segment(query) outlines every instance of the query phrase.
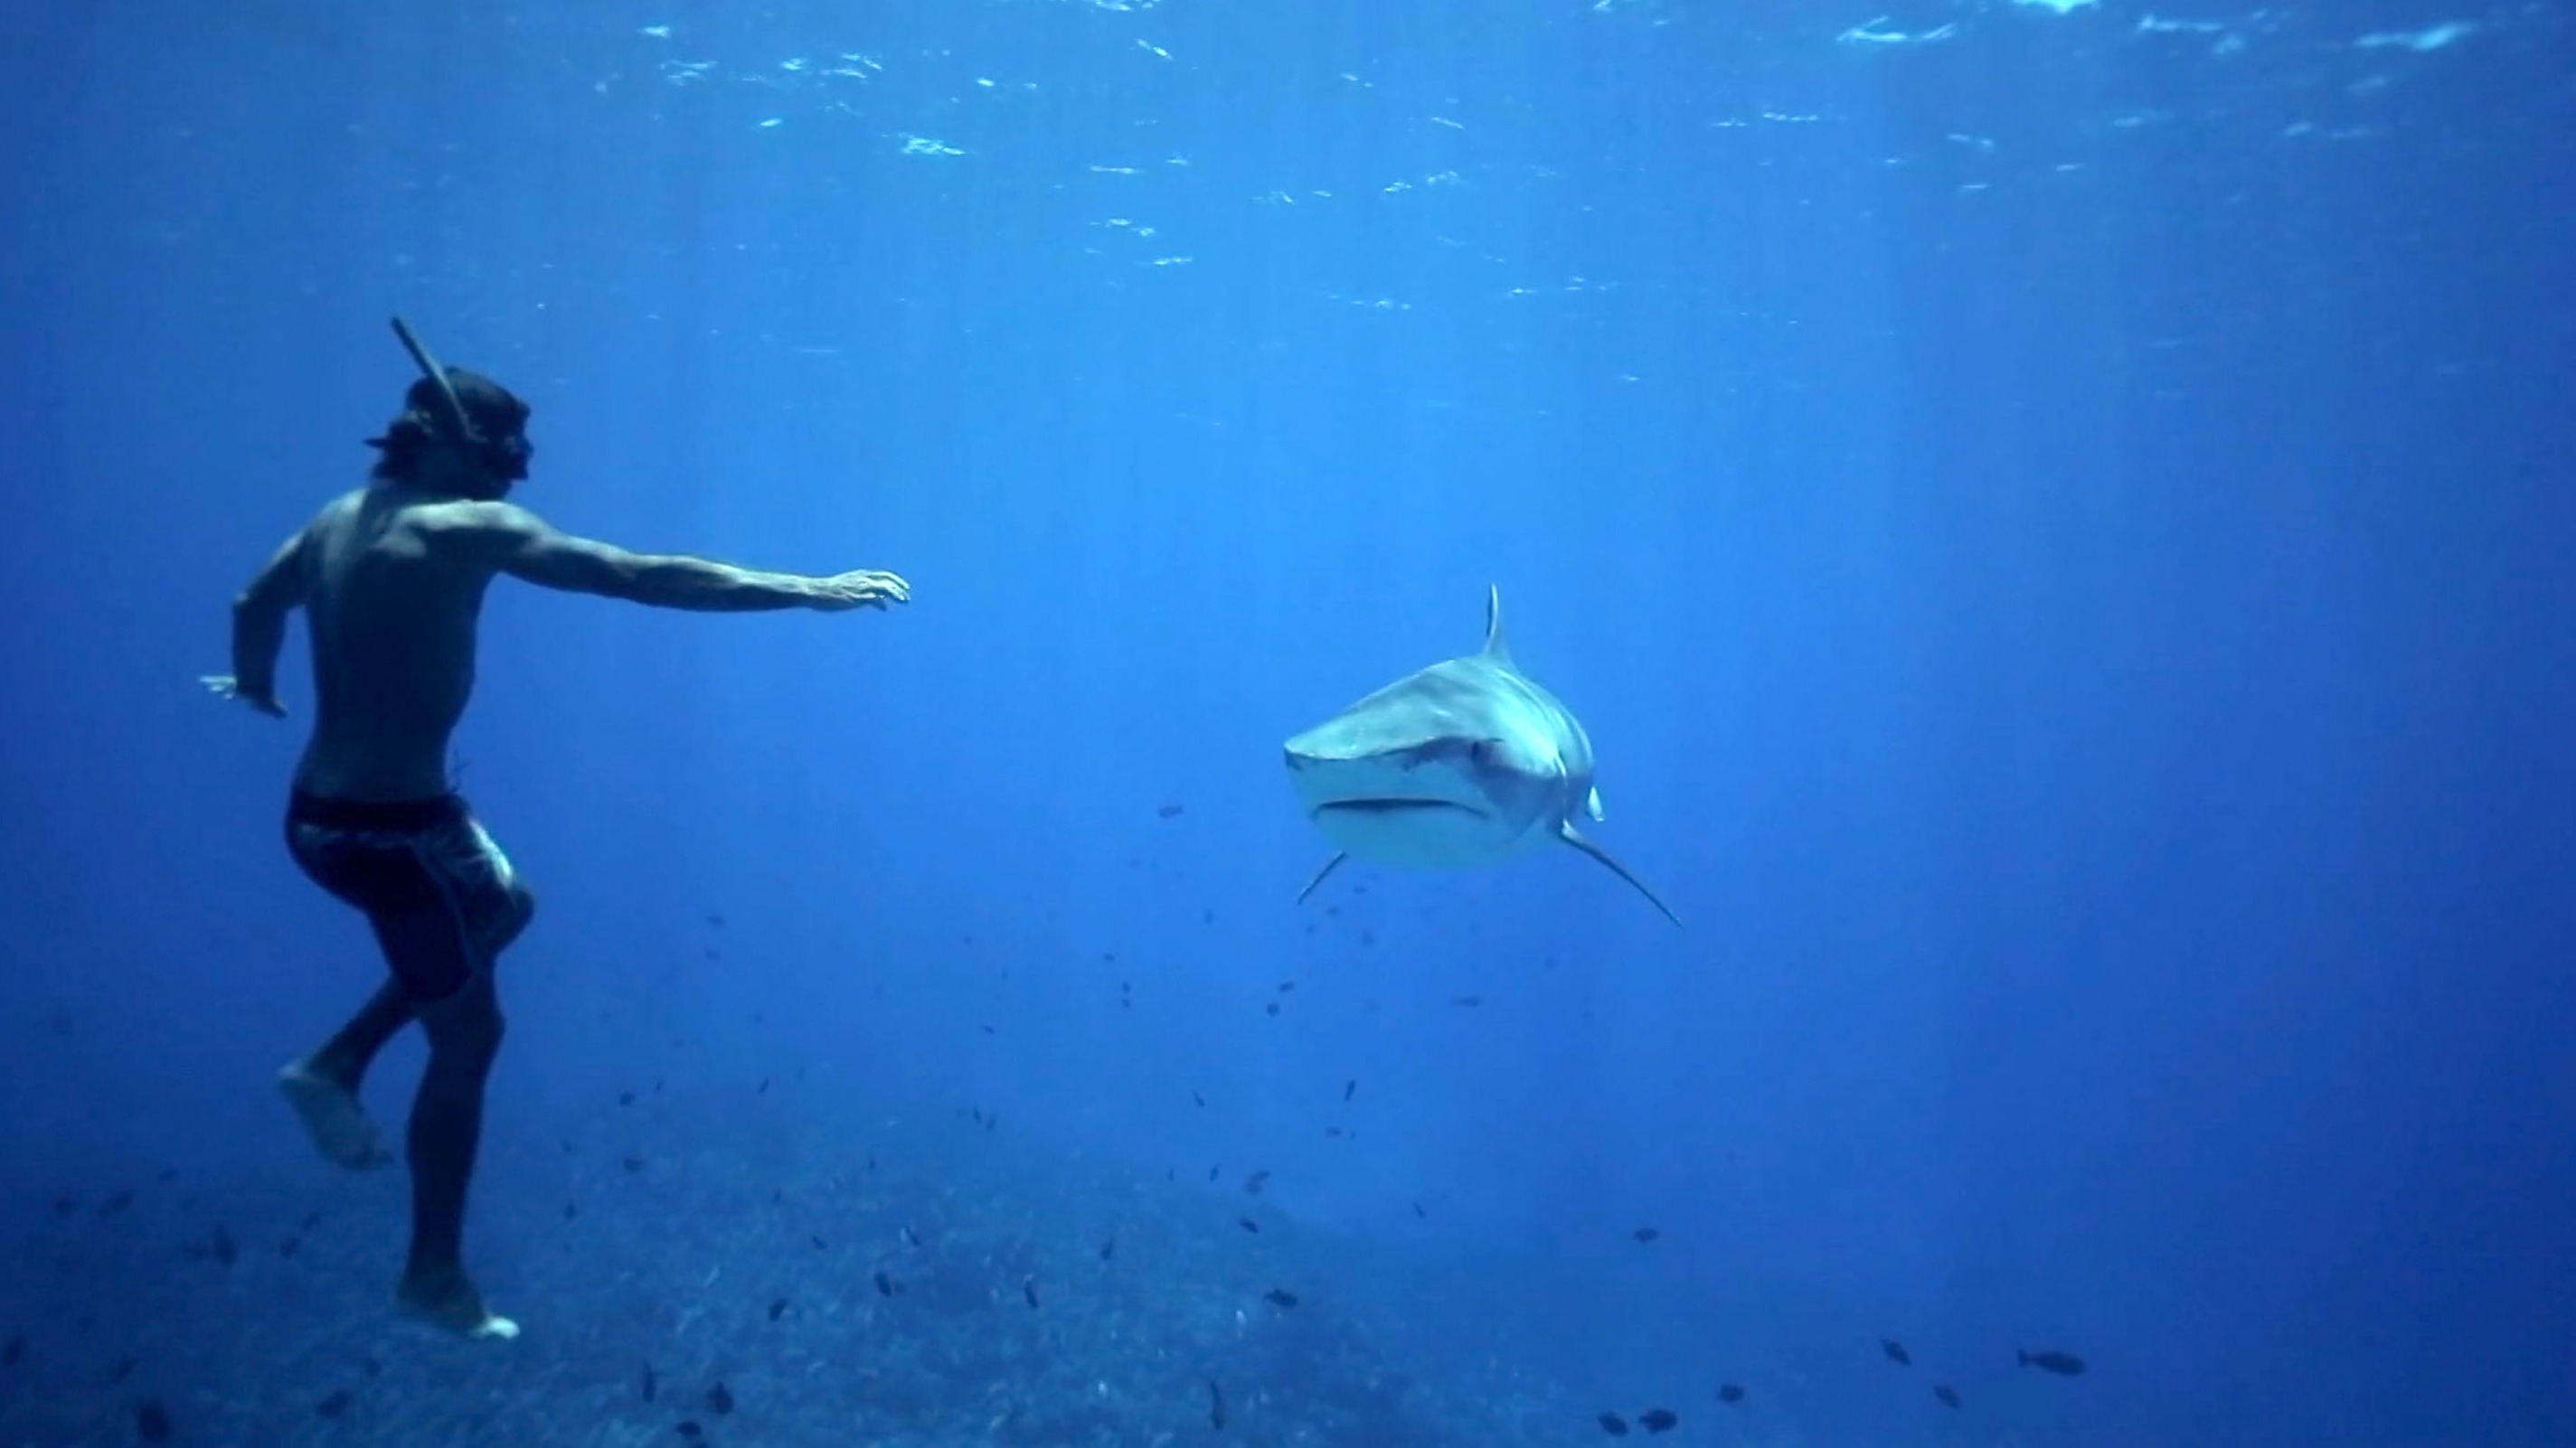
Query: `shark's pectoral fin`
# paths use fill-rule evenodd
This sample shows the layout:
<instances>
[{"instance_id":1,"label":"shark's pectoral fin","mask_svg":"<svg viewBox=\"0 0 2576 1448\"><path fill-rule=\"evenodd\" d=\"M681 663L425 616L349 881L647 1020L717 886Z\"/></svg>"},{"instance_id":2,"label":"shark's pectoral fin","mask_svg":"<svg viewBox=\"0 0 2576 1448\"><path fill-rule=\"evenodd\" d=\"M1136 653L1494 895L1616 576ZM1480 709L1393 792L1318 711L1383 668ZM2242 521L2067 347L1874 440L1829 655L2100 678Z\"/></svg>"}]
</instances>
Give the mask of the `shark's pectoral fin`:
<instances>
[{"instance_id":1,"label":"shark's pectoral fin","mask_svg":"<svg viewBox=\"0 0 2576 1448\"><path fill-rule=\"evenodd\" d=\"M1681 925L1679 919L1647 886L1604 849L1581 834L1570 822L1560 822L1559 835L1563 841L1588 855L1608 868L1638 891L1678 929Z\"/></svg>"},{"instance_id":2,"label":"shark's pectoral fin","mask_svg":"<svg viewBox=\"0 0 2576 1448\"><path fill-rule=\"evenodd\" d=\"M1310 880L1295 899L1301 904L1341 865L1350 858L1346 851L1335 854Z\"/></svg>"}]
</instances>

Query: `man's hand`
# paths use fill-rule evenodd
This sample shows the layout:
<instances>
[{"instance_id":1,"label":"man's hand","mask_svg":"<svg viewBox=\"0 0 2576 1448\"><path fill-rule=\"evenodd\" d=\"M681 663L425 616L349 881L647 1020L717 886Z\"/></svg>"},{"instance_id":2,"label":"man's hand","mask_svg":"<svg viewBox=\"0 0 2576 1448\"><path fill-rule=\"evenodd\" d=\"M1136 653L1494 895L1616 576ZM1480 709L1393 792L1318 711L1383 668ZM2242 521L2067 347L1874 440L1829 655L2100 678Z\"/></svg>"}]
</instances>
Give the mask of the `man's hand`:
<instances>
[{"instance_id":1,"label":"man's hand","mask_svg":"<svg viewBox=\"0 0 2576 1448\"><path fill-rule=\"evenodd\" d=\"M810 594L810 606L820 611L834 612L860 608L885 608L889 602L908 602L911 590L908 581L891 572L858 570L815 581Z\"/></svg>"},{"instance_id":2,"label":"man's hand","mask_svg":"<svg viewBox=\"0 0 2576 1448\"><path fill-rule=\"evenodd\" d=\"M263 714L276 718L286 718L285 708L269 693L256 694L243 691L235 677L230 675L201 676L200 682L218 698L242 703Z\"/></svg>"}]
</instances>

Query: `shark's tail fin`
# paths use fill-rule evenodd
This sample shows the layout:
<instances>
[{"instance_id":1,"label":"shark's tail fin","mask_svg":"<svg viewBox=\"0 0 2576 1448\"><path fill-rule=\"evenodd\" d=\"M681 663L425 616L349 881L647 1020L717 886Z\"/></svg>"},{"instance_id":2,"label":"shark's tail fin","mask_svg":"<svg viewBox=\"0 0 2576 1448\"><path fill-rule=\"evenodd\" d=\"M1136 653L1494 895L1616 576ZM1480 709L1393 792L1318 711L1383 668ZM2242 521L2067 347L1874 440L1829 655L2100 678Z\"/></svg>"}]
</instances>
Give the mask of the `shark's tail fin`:
<instances>
[{"instance_id":1,"label":"shark's tail fin","mask_svg":"<svg viewBox=\"0 0 2576 1448\"><path fill-rule=\"evenodd\" d=\"M1658 896L1604 849L1581 834L1570 822L1560 822L1559 835L1565 842L1590 856L1614 872L1642 895L1677 928L1682 927L1679 919Z\"/></svg>"}]
</instances>

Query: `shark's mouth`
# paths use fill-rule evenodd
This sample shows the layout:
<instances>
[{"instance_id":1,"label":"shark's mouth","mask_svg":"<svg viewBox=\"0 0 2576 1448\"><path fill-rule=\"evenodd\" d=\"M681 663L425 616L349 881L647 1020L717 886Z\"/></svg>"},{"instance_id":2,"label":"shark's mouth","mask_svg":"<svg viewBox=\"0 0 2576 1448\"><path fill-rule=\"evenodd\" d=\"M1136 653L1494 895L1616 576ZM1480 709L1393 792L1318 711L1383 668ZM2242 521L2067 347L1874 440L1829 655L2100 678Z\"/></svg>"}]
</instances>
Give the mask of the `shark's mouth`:
<instances>
[{"instance_id":1,"label":"shark's mouth","mask_svg":"<svg viewBox=\"0 0 2576 1448\"><path fill-rule=\"evenodd\" d=\"M1444 811L1455 811L1479 818L1486 818L1486 812L1457 802L1439 798L1378 797L1335 800L1316 805L1311 815L1318 821L1333 811L1384 818Z\"/></svg>"}]
</instances>

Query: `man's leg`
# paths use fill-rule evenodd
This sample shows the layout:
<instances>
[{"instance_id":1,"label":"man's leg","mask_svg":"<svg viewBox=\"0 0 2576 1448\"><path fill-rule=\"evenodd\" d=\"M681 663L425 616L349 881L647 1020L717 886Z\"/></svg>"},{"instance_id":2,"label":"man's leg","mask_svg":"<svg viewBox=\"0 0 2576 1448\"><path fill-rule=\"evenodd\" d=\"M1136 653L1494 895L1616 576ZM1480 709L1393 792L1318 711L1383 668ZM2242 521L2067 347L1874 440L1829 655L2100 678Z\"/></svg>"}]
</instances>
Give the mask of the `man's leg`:
<instances>
[{"instance_id":1,"label":"man's leg","mask_svg":"<svg viewBox=\"0 0 2576 1448\"><path fill-rule=\"evenodd\" d=\"M407 1153L413 1180L413 1238L398 1297L406 1308L441 1326L472 1336L515 1336L516 1324L491 1314L461 1266L461 1237L468 1187L478 1148L485 1085L505 1029L489 969L480 969L450 997L416 1007L430 1041L430 1054L408 1127Z\"/></svg>"},{"instance_id":2,"label":"man's leg","mask_svg":"<svg viewBox=\"0 0 2576 1448\"><path fill-rule=\"evenodd\" d=\"M388 981L321 1049L290 1063L279 1072L279 1084L325 1157L352 1170L379 1167L392 1161L376 1128L358 1101L363 1075L377 1054L415 1015L412 1003L398 982Z\"/></svg>"},{"instance_id":3,"label":"man's leg","mask_svg":"<svg viewBox=\"0 0 2576 1448\"><path fill-rule=\"evenodd\" d=\"M516 1325L490 1313L460 1263L465 1203L479 1140L484 1088L503 1033L491 966L531 920L535 901L495 844L458 802L454 815L418 828L380 829L336 837L317 827L298 827L291 836L300 863L333 893L366 911L394 979L328 1045L280 1077L301 1111L307 1100L326 1100L356 1114L355 1083L374 1053L410 1019L420 1020L429 1038L429 1059L409 1123L406 1151L413 1178L414 1235L397 1299L407 1311L468 1336L514 1337Z\"/></svg>"}]
</instances>

